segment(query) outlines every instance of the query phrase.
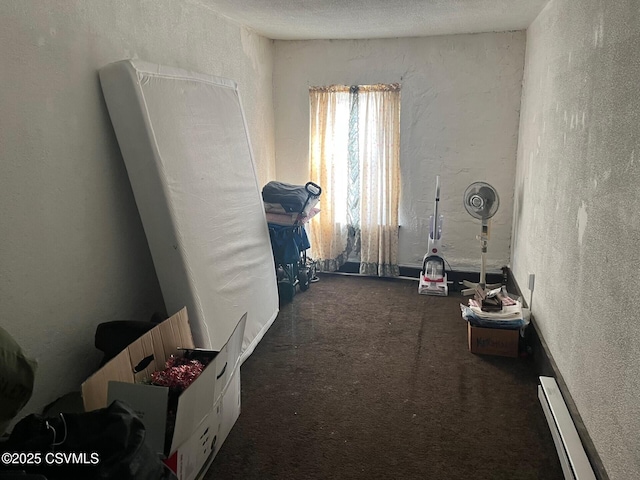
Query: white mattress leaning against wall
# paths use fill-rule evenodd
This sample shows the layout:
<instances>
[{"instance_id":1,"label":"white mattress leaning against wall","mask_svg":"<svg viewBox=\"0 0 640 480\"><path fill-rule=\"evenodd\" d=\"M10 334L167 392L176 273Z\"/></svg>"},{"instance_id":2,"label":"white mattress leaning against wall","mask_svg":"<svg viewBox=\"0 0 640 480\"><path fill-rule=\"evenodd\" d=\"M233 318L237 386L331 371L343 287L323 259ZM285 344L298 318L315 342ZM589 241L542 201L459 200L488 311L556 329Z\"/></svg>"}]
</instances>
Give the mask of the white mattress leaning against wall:
<instances>
[{"instance_id":1,"label":"white mattress leaning against wall","mask_svg":"<svg viewBox=\"0 0 640 480\"><path fill-rule=\"evenodd\" d=\"M109 112L126 166L169 314L175 313L186 305L196 347L218 349L226 343L239 319L247 312L242 358L248 357L278 314L278 300L274 266L267 227L248 134L237 85L231 80L135 60L126 60L108 65L100 70L100 79Z\"/></svg>"}]
</instances>

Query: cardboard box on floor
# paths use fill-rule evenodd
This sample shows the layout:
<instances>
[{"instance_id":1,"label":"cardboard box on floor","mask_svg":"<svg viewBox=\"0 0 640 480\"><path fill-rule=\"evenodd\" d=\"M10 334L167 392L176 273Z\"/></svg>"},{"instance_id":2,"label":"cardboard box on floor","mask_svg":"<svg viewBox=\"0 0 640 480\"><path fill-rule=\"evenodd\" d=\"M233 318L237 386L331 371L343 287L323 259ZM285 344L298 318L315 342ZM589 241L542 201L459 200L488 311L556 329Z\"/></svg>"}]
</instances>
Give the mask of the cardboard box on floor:
<instances>
[{"instance_id":1,"label":"cardboard box on floor","mask_svg":"<svg viewBox=\"0 0 640 480\"><path fill-rule=\"evenodd\" d=\"M519 333L519 329L505 329L476 327L468 323L468 341L469 351L476 354L480 354L512 357L518 357Z\"/></svg>"},{"instance_id":2,"label":"cardboard box on floor","mask_svg":"<svg viewBox=\"0 0 640 480\"><path fill-rule=\"evenodd\" d=\"M240 410L240 372L239 363L246 319L246 313L240 320L228 341L219 352L202 351L214 357L199 376L178 398L174 430L170 439L165 439L169 388L140 383L149 378L152 372L164 369L166 361L172 355L182 355L181 349L195 349L185 308L170 318L159 324L130 345L83 383L82 388L83 401L86 411L103 408L116 399L126 402L135 410L145 425L149 442L158 452L166 457L166 462L178 476L179 480L192 480L204 473L238 417Z\"/></svg>"}]
</instances>

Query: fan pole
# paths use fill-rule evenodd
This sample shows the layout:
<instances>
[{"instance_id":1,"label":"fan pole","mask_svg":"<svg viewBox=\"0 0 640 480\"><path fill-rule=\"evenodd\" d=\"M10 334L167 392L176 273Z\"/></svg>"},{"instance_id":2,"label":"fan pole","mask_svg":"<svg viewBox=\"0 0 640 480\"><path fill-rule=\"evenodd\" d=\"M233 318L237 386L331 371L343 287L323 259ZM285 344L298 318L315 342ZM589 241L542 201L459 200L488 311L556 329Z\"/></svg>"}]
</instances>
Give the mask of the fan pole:
<instances>
[{"instance_id":1,"label":"fan pole","mask_svg":"<svg viewBox=\"0 0 640 480\"><path fill-rule=\"evenodd\" d=\"M486 258L489 234L489 225L490 219L483 219L482 221L481 234L475 237L480 240L481 246L481 259L480 278L478 283L474 283L469 281L463 280L463 285L468 288L462 290L462 295L475 295L477 287L483 291L498 288L501 284L494 284L486 285Z\"/></svg>"},{"instance_id":2,"label":"fan pole","mask_svg":"<svg viewBox=\"0 0 640 480\"><path fill-rule=\"evenodd\" d=\"M479 287L484 291L486 287L486 257L488 242L488 219L482 219L482 226L480 238L481 244L481 267L480 274Z\"/></svg>"}]
</instances>

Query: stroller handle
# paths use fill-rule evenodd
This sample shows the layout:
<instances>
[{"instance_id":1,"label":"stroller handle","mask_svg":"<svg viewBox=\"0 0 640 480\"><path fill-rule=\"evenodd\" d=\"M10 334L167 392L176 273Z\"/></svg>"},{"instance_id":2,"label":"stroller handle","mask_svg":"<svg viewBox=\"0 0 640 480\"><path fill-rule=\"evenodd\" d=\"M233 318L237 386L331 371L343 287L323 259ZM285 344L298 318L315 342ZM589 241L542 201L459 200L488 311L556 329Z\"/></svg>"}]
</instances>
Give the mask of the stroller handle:
<instances>
[{"instance_id":1,"label":"stroller handle","mask_svg":"<svg viewBox=\"0 0 640 480\"><path fill-rule=\"evenodd\" d=\"M316 184L312 182L307 182L305 185L305 189L308 193L309 194L316 197L320 196L322 191L321 187Z\"/></svg>"}]
</instances>

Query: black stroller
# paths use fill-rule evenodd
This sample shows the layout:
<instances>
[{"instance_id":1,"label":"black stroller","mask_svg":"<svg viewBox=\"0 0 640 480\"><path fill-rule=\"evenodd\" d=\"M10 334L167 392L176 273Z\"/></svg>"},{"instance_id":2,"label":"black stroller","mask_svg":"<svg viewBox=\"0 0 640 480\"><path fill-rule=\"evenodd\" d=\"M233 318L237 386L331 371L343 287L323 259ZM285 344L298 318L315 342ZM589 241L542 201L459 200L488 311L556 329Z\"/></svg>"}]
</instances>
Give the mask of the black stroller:
<instances>
[{"instance_id":1,"label":"black stroller","mask_svg":"<svg viewBox=\"0 0 640 480\"><path fill-rule=\"evenodd\" d=\"M278 285L278 291L281 302L287 302L292 300L296 292L296 285L302 291L306 291L312 281L317 281L315 265L307 256L306 251L311 247L304 226L319 210L314 208L318 201L321 193L321 187L310 181L303 186L292 185L280 182L269 182L263 189L262 193L267 219L272 249L275 263Z\"/></svg>"}]
</instances>

